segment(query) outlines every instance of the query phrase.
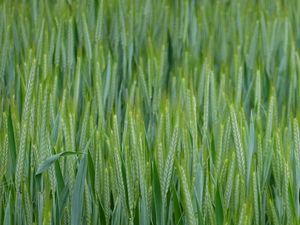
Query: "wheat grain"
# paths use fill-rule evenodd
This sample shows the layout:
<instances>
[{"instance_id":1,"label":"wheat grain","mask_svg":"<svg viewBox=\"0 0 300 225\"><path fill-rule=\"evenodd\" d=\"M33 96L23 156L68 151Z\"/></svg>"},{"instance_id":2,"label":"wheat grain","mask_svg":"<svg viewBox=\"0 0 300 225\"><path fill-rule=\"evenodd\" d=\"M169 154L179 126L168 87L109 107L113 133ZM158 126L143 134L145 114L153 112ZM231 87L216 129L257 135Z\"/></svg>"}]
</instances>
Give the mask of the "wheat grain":
<instances>
[{"instance_id":1,"label":"wheat grain","mask_svg":"<svg viewBox=\"0 0 300 225\"><path fill-rule=\"evenodd\" d=\"M231 106L230 109L230 115L232 127L233 135L236 151L236 155L237 155L239 171L240 171L242 177L244 177L246 173L245 170L245 160L244 151L243 149L241 137L237 121L236 114L233 108L233 106Z\"/></svg>"}]
</instances>

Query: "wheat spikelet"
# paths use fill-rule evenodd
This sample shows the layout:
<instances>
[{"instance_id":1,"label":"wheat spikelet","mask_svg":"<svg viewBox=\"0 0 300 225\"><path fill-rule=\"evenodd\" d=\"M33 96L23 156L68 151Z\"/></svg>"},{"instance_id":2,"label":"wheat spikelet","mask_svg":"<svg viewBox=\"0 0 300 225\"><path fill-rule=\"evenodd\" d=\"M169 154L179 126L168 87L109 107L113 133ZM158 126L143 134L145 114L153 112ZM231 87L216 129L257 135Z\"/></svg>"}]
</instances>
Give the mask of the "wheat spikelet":
<instances>
[{"instance_id":1,"label":"wheat spikelet","mask_svg":"<svg viewBox=\"0 0 300 225\"><path fill-rule=\"evenodd\" d=\"M181 101L184 107L185 107L185 111L188 116L187 121L188 122L189 122L190 129L193 124L192 122L193 118L192 111L192 102L191 91L187 86L186 81L183 77L181 81L182 83L180 90L181 94L180 96L181 100Z\"/></svg>"},{"instance_id":2,"label":"wheat spikelet","mask_svg":"<svg viewBox=\"0 0 300 225\"><path fill-rule=\"evenodd\" d=\"M67 168L66 175L67 173L66 182L69 186L71 192L73 189L75 174L72 163L70 159L67 159L66 166L67 164ZM62 116L61 121L63 132L64 137L65 141L65 150L66 148L69 152L71 149L70 133L69 130L64 118Z\"/></svg>"},{"instance_id":3,"label":"wheat spikelet","mask_svg":"<svg viewBox=\"0 0 300 225\"><path fill-rule=\"evenodd\" d=\"M164 170L164 166L163 162L164 162L163 152L163 148L161 143L159 143L158 148L158 167L159 179L161 187L162 189L163 176Z\"/></svg>"},{"instance_id":4,"label":"wheat spikelet","mask_svg":"<svg viewBox=\"0 0 300 225\"><path fill-rule=\"evenodd\" d=\"M2 47L0 63L0 79L3 80L4 78L4 74L7 62L7 57L8 59L7 55L9 54L7 54L9 50L9 37L10 29L9 25L6 29L5 33L5 37L4 42Z\"/></svg>"},{"instance_id":5,"label":"wheat spikelet","mask_svg":"<svg viewBox=\"0 0 300 225\"><path fill-rule=\"evenodd\" d=\"M238 70L238 72L237 77L238 75L237 84L236 99L235 101L237 108L240 104L242 94L243 84L243 69L241 65Z\"/></svg>"},{"instance_id":6,"label":"wheat spikelet","mask_svg":"<svg viewBox=\"0 0 300 225\"><path fill-rule=\"evenodd\" d=\"M40 137L40 132L35 132L35 128L34 123L40 124L43 122L41 122L43 118L43 107L44 93L45 89L43 85L40 83L38 86L38 93L37 98L33 98L33 100L31 104L32 105L31 114L31 119L30 123L32 123L31 125L31 129L34 129L32 134L38 141ZM39 110L40 109L42 110Z\"/></svg>"},{"instance_id":7,"label":"wheat spikelet","mask_svg":"<svg viewBox=\"0 0 300 225\"><path fill-rule=\"evenodd\" d=\"M51 188L53 192L56 190L57 183L55 174L55 170L54 165L52 165L49 170L49 175ZM48 150L47 154L50 155L52 154L51 149L51 144L49 134L47 134L47 152Z\"/></svg>"},{"instance_id":8,"label":"wheat spikelet","mask_svg":"<svg viewBox=\"0 0 300 225\"><path fill-rule=\"evenodd\" d=\"M118 14L120 26L119 27L120 32L121 30L120 35L121 44L123 47L123 49L126 49L127 44L126 35L126 29L125 22L124 22L126 18L124 15L124 6L123 1L120 1L118 5L119 6L118 9Z\"/></svg>"},{"instance_id":9,"label":"wheat spikelet","mask_svg":"<svg viewBox=\"0 0 300 225\"><path fill-rule=\"evenodd\" d=\"M244 206L243 204L241 211L239 215L239 219L237 224L239 225L243 225L245 220L246 214L246 208L247 206L244 202Z\"/></svg>"},{"instance_id":10,"label":"wheat spikelet","mask_svg":"<svg viewBox=\"0 0 300 225\"><path fill-rule=\"evenodd\" d=\"M231 120L229 116L226 122L224 134L224 138L223 138L224 140L223 147L222 151L224 155L225 154L229 148L231 133L232 128L231 127Z\"/></svg>"},{"instance_id":11,"label":"wheat spikelet","mask_svg":"<svg viewBox=\"0 0 300 225\"><path fill-rule=\"evenodd\" d=\"M30 108L34 82L35 76L36 64L36 60L34 60L31 68L29 78L27 84L25 99L23 115L22 116L22 124L20 138L19 151L17 159L16 174L15 181L16 179L16 187L19 188L21 183L23 179L24 169L24 165L26 146L27 132L28 126L29 112Z\"/></svg>"},{"instance_id":12,"label":"wheat spikelet","mask_svg":"<svg viewBox=\"0 0 300 225\"><path fill-rule=\"evenodd\" d=\"M162 186L162 194L163 204L166 204L166 200L167 194L169 187L173 170L174 159L176 151L176 147L178 139L178 129L179 128L175 127L170 145L170 147L168 155L165 163L164 170Z\"/></svg>"},{"instance_id":13,"label":"wheat spikelet","mask_svg":"<svg viewBox=\"0 0 300 225\"><path fill-rule=\"evenodd\" d=\"M192 104L191 102L192 110L192 120L191 118L192 124L191 123L192 131L192 139L193 139L192 143L193 147L192 158L192 179L194 180L196 176L197 168L197 162L198 156L197 158L198 148L198 140L197 123L197 116L196 101L195 96L192 96Z\"/></svg>"},{"instance_id":14,"label":"wheat spikelet","mask_svg":"<svg viewBox=\"0 0 300 225\"><path fill-rule=\"evenodd\" d=\"M246 183L246 179L240 179L240 201L241 203L246 202L246 196L247 198L246 194L247 188Z\"/></svg>"},{"instance_id":15,"label":"wheat spikelet","mask_svg":"<svg viewBox=\"0 0 300 225\"><path fill-rule=\"evenodd\" d=\"M261 137L262 136L258 135L257 142L257 170L260 175L263 171L263 159L262 144Z\"/></svg>"},{"instance_id":16,"label":"wheat spikelet","mask_svg":"<svg viewBox=\"0 0 300 225\"><path fill-rule=\"evenodd\" d=\"M9 135L5 134L3 140L2 139L3 146L1 143L0 148L0 179L5 176L7 168L8 162L8 136ZM3 113L3 118L2 122L3 126L3 130L6 132L8 131L7 124L7 118L6 113ZM0 139L1 141L1 137Z\"/></svg>"},{"instance_id":17,"label":"wheat spikelet","mask_svg":"<svg viewBox=\"0 0 300 225\"><path fill-rule=\"evenodd\" d=\"M101 0L99 6L97 14L96 28L95 33L95 40L96 42L100 41L103 36L103 27L104 21L103 21L104 19L103 0Z\"/></svg>"},{"instance_id":18,"label":"wheat spikelet","mask_svg":"<svg viewBox=\"0 0 300 225\"><path fill-rule=\"evenodd\" d=\"M146 162L145 173L145 179L146 189L146 193L145 193L147 197L146 198L146 203L148 215L149 220L151 218L152 204L152 193L151 176L151 169L150 162L148 161Z\"/></svg>"},{"instance_id":19,"label":"wheat spikelet","mask_svg":"<svg viewBox=\"0 0 300 225\"><path fill-rule=\"evenodd\" d=\"M3 144L0 148L0 158L1 156L0 163L1 163L0 168L0 179L6 175L7 168L8 162L8 151L9 153L8 144L8 136L7 133L4 137Z\"/></svg>"},{"instance_id":20,"label":"wheat spikelet","mask_svg":"<svg viewBox=\"0 0 300 225\"><path fill-rule=\"evenodd\" d=\"M186 217L187 215L187 220L189 225L195 225L196 223L194 212L191 195L190 190L189 192L188 182L183 168L180 165L179 172L181 182L182 190L184 196L185 208L184 206Z\"/></svg>"},{"instance_id":21,"label":"wheat spikelet","mask_svg":"<svg viewBox=\"0 0 300 225\"><path fill-rule=\"evenodd\" d=\"M55 111L54 102L54 98L52 93L50 93L49 102L49 109L50 113L49 111L50 117L49 115L50 119L52 125L53 124L55 120Z\"/></svg>"},{"instance_id":22,"label":"wheat spikelet","mask_svg":"<svg viewBox=\"0 0 300 225\"><path fill-rule=\"evenodd\" d=\"M266 142L265 143L265 147L267 147L268 146L271 139L272 131L273 118L274 104L274 98L275 97L271 96L269 106L267 118L266 133L265 138Z\"/></svg>"},{"instance_id":23,"label":"wheat spikelet","mask_svg":"<svg viewBox=\"0 0 300 225\"><path fill-rule=\"evenodd\" d=\"M166 136L166 140L170 140L171 138L171 125L170 116L169 107L167 104L166 108L165 117L164 115L165 119L165 128Z\"/></svg>"},{"instance_id":24,"label":"wheat spikelet","mask_svg":"<svg viewBox=\"0 0 300 225\"><path fill-rule=\"evenodd\" d=\"M48 58L47 60L48 56L47 54L43 54L43 65L42 63L43 71L43 79L45 80L47 78L48 72L48 63L47 65L48 61Z\"/></svg>"},{"instance_id":25,"label":"wheat spikelet","mask_svg":"<svg viewBox=\"0 0 300 225\"><path fill-rule=\"evenodd\" d=\"M109 176L108 170L109 169L105 168L104 175L104 204L103 202L104 208L104 212L105 216L106 224L109 224L110 216L110 193Z\"/></svg>"},{"instance_id":26,"label":"wheat spikelet","mask_svg":"<svg viewBox=\"0 0 300 225\"><path fill-rule=\"evenodd\" d=\"M16 114L13 114L13 118L14 124L13 123L14 128L15 136L16 134L15 139L16 139L15 141L16 143L20 143L21 128L20 127L21 125L18 119ZM19 148L16 149L18 153L19 149Z\"/></svg>"},{"instance_id":27,"label":"wheat spikelet","mask_svg":"<svg viewBox=\"0 0 300 225\"><path fill-rule=\"evenodd\" d=\"M83 32L85 48L86 48L87 57L90 61L92 58L92 49L91 45L89 32L88 27L87 20L86 22L86 17L83 13L82 17L83 23Z\"/></svg>"},{"instance_id":28,"label":"wheat spikelet","mask_svg":"<svg viewBox=\"0 0 300 225\"><path fill-rule=\"evenodd\" d=\"M225 91L225 89L224 91L225 87L226 77L224 73L221 73L220 78L219 86L218 91L219 95L218 93L218 106L221 106L223 103L223 99Z\"/></svg>"},{"instance_id":29,"label":"wheat spikelet","mask_svg":"<svg viewBox=\"0 0 300 225\"><path fill-rule=\"evenodd\" d=\"M55 48L55 53L54 60L55 66L58 66L60 64L61 48L61 25L60 27L59 25L58 30L56 41Z\"/></svg>"},{"instance_id":30,"label":"wheat spikelet","mask_svg":"<svg viewBox=\"0 0 300 225\"><path fill-rule=\"evenodd\" d=\"M181 134L182 132L182 140L181 145L182 143L183 154L186 156L188 156L186 161L188 161L185 163L189 165L192 161L193 148L192 144L188 138L192 136L189 135L189 130L187 128L183 128ZM192 167L188 167L189 170L193 168Z\"/></svg>"},{"instance_id":31,"label":"wheat spikelet","mask_svg":"<svg viewBox=\"0 0 300 225\"><path fill-rule=\"evenodd\" d=\"M142 92L145 97L147 105L147 107L150 107L150 98L149 93L146 82L145 77L146 76L142 73L139 73L139 78L141 79L139 79L141 83L141 88Z\"/></svg>"},{"instance_id":32,"label":"wheat spikelet","mask_svg":"<svg viewBox=\"0 0 300 225\"><path fill-rule=\"evenodd\" d=\"M99 107L98 108L98 112L99 120L98 122L100 127L103 126L104 126L105 122L104 115L104 111L103 96L102 92L103 94L102 82L99 75L100 75L100 65L97 61L96 70L95 79L96 85L96 89L97 103Z\"/></svg>"},{"instance_id":33,"label":"wheat spikelet","mask_svg":"<svg viewBox=\"0 0 300 225\"><path fill-rule=\"evenodd\" d=\"M216 225L216 217L214 211L213 205L211 201L211 197L209 195L209 199L208 212L208 218L209 224L214 225Z\"/></svg>"},{"instance_id":34,"label":"wheat spikelet","mask_svg":"<svg viewBox=\"0 0 300 225\"><path fill-rule=\"evenodd\" d=\"M130 159L128 151L126 151L125 154L125 168L127 185L128 201L130 217L134 216L133 215L134 199L133 184L132 169L131 162L130 164L131 159Z\"/></svg>"},{"instance_id":35,"label":"wheat spikelet","mask_svg":"<svg viewBox=\"0 0 300 225\"><path fill-rule=\"evenodd\" d=\"M294 155L296 163L296 166L300 167L300 138L298 122L296 118L293 121L293 135L294 139L293 137L294 143Z\"/></svg>"},{"instance_id":36,"label":"wheat spikelet","mask_svg":"<svg viewBox=\"0 0 300 225\"><path fill-rule=\"evenodd\" d=\"M204 137L207 138L208 133L207 128L208 130L209 110L209 93L210 89L209 86L210 76L210 72L207 71L206 79L205 83L204 92L204 104L203 121L203 127Z\"/></svg>"},{"instance_id":37,"label":"wheat spikelet","mask_svg":"<svg viewBox=\"0 0 300 225\"><path fill-rule=\"evenodd\" d=\"M217 178L219 183L225 183L227 176L226 177L227 173L229 164L229 160L226 158L220 170L220 173L219 173Z\"/></svg>"},{"instance_id":38,"label":"wheat spikelet","mask_svg":"<svg viewBox=\"0 0 300 225\"><path fill-rule=\"evenodd\" d=\"M215 76L213 71L211 72L210 81L210 98L211 112L212 116L211 117L213 122L216 121L217 117L217 113L216 100L215 83Z\"/></svg>"},{"instance_id":39,"label":"wheat spikelet","mask_svg":"<svg viewBox=\"0 0 300 225\"><path fill-rule=\"evenodd\" d=\"M138 176L139 174L139 180L141 196L142 201L141 204L142 211L145 212L146 210L146 213L143 213L143 220L148 220L149 213L148 208L149 199L148 198L147 188L146 173L145 158L143 152L138 151L137 157L138 161L138 165L139 171ZM139 139L140 147L142 150L142 140L140 136Z\"/></svg>"},{"instance_id":40,"label":"wheat spikelet","mask_svg":"<svg viewBox=\"0 0 300 225\"><path fill-rule=\"evenodd\" d=\"M218 177L218 175L220 171L222 160L223 153L222 155L223 147L223 138L224 128L222 124L220 130L218 146L216 154L215 171L215 177Z\"/></svg>"},{"instance_id":41,"label":"wheat spikelet","mask_svg":"<svg viewBox=\"0 0 300 225\"><path fill-rule=\"evenodd\" d=\"M139 171L138 164L139 166L138 157L138 151L139 151L138 147L136 134L134 126L133 118L131 113L131 111L129 115L130 131L130 139L132 143L132 155L133 161L132 159L133 167L133 177L136 177L138 175Z\"/></svg>"},{"instance_id":42,"label":"wheat spikelet","mask_svg":"<svg viewBox=\"0 0 300 225\"><path fill-rule=\"evenodd\" d=\"M42 60L42 53L43 47L44 31L44 27L45 23L43 19L42 24L40 28L39 34L37 42L37 50L36 54L37 64L40 65Z\"/></svg>"},{"instance_id":43,"label":"wheat spikelet","mask_svg":"<svg viewBox=\"0 0 300 225\"><path fill-rule=\"evenodd\" d=\"M258 225L260 224L260 212L259 207L258 190L257 181L256 172L253 172L252 176L253 180L252 178L253 192L253 197L254 211L255 219L255 223Z\"/></svg>"},{"instance_id":44,"label":"wheat spikelet","mask_svg":"<svg viewBox=\"0 0 300 225\"><path fill-rule=\"evenodd\" d=\"M203 203L203 215L204 219L203 217L204 224L206 222L208 214L209 209L209 205L211 204L210 200L209 185L209 180L208 171L206 168L205 184L204 196Z\"/></svg>"},{"instance_id":45,"label":"wheat spikelet","mask_svg":"<svg viewBox=\"0 0 300 225\"><path fill-rule=\"evenodd\" d=\"M284 207L286 214L286 222L287 224L291 224L291 217L292 217L291 213L289 197L289 179L290 177L289 172L288 165L289 164L285 163L284 178L283 188L284 202Z\"/></svg>"},{"instance_id":46,"label":"wheat spikelet","mask_svg":"<svg viewBox=\"0 0 300 225\"><path fill-rule=\"evenodd\" d=\"M125 114L124 118L125 117L123 125L123 131L121 139L121 146L123 150L127 144L128 146L129 141L128 128L129 127L128 122L128 111L126 108Z\"/></svg>"},{"instance_id":47,"label":"wheat spikelet","mask_svg":"<svg viewBox=\"0 0 300 225\"><path fill-rule=\"evenodd\" d=\"M69 19L68 24L68 52L67 56L68 60L68 66L69 70L73 68L74 60L74 43L73 26L72 21L73 20Z\"/></svg>"},{"instance_id":48,"label":"wheat spikelet","mask_svg":"<svg viewBox=\"0 0 300 225\"><path fill-rule=\"evenodd\" d=\"M32 208L32 204L30 198L29 193L26 187L25 188L24 195L25 211L26 221L28 224L32 224L33 220L32 215L33 210Z\"/></svg>"},{"instance_id":49,"label":"wheat spikelet","mask_svg":"<svg viewBox=\"0 0 300 225\"><path fill-rule=\"evenodd\" d=\"M70 132L69 130L70 146L70 151L76 151L76 140L75 142L76 134L75 135L76 131L75 125L74 118L73 114L69 113L68 116L69 114L69 128ZM72 157L71 155L72 159L74 159L73 155Z\"/></svg>"},{"instance_id":50,"label":"wheat spikelet","mask_svg":"<svg viewBox=\"0 0 300 225\"><path fill-rule=\"evenodd\" d=\"M120 150L120 139L118 125L117 117L115 114L113 117L113 142L117 149L118 150Z\"/></svg>"},{"instance_id":51,"label":"wheat spikelet","mask_svg":"<svg viewBox=\"0 0 300 225\"><path fill-rule=\"evenodd\" d=\"M148 189L147 196L147 205L148 213L148 217L151 218L152 207L153 201L153 189L151 184Z\"/></svg>"},{"instance_id":52,"label":"wheat spikelet","mask_svg":"<svg viewBox=\"0 0 300 225\"><path fill-rule=\"evenodd\" d=\"M277 132L276 137L276 167L277 175L279 179L278 180L278 185L280 186L280 190L281 189L283 182L284 164L282 153L281 141L280 139L279 132Z\"/></svg>"},{"instance_id":53,"label":"wheat spikelet","mask_svg":"<svg viewBox=\"0 0 300 225\"><path fill-rule=\"evenodd\" d=\"M236 154L232 153L230 162L229 169L228 173L227 180L225 188L224 197L224 203L226 210L229 207L230 201L232 190L234 177L235 169L235 162L234 157L235 159L235 155Z\"/></svg>"},{"instance_id":54,"label":"wheat spikelet","mask_svg":"<svg viewBox=\"0 0 300 225\"><path fill-rule=\"evenodd\" d=\"M39 163L41 163L48 155L47 142L46 133L47 133L46 129L46 125L48 118L47 108L48 102L48 91L46 87L44 94L44 97L42 103L42 114L40 130L40 140L40 154Z\"/></svg>"},{"instance_id":55,"label":"wheat spikelet","mask_svg":"<svg viewBox=\"0 0 300 225\"><path fill-rule=\"evenodd\" d=\"M36 104L36 101L34 97L31 104L32 106L30 110L29 123L28 127L29 135L29 136L33 138L39 139L39 135L40 133L35 131L36 127L36 123L41 121L42 120L36 121L39 119L40 119L38 112L37 114L36 112L39 107L35 106L39 104ZM39 153L41 152L37 152L37 155L39 159Z\"/></svg>"},{"instance_id":56,"label":"wheat spikelet","mask_svg":"<svg viewBox=\"0 0 300 225\"><path fill-rule=\"evenodd\" d=\"M243 149L241 137L239 129L235 112L233 106L231 106L230 109L230 114L232 127L233 135L236 151L236 153L238 161L239 170L243 178L246 174L245 169L245 160L244 151Z\"/></svg>"},{"instance_id":57,"label":"wheat spikelet","mask_svg":"<svg viewBox=\"0 0 300 225\"><path fill-rule=\"evenodd\" d=\"M1 174L4 174L4 170L5 170L3 161L4 151L4 146L0 145L0 158L1 156L0 161L0 173L1 171L0 180L1 180L3 175ZM3 142L5 141L0 138L1 143L5 143Z\"/></svg>"},{"instance_id":58,"label":"wheat spikelet","mask_svg":"<svg viewBox=\"0 0 300 225\"><path fill-rule=\"evenodd\" d=\"M275 207L274 206L273 202L269 197L268 201L269 209L270 209L270 213L272 221L272 224L277 225L281 224L280 223L278 219L278 218Z\"/></svg>"},{"instance_id":59,"label":"wheat spikelet","mask_svg":"<svg viewBox=\"0 0 300 225\"><path fill-rule=\"evenodd\" d=\"M83 119L81 129L81 133L79 145L79 150L82 151L85 149L86 139L87 133L88 119L90 110L89 109L89 102L86 106Z\"/></svg>"},{"instance_id":60,"label":"wheat spikelet","mask_svg":"<svg viewBox=\"0 0 300 225\"><path fill-rule=\"evenodd\" d=\"M276 134L276 138L275 142L276 144L276 148L274 148L274 153L273 151L274 159L272 162L272 170L274 174L274 178L276 183L276 185L281 186L281 155L280 157L281 152L280 139L278 132Z\"/></svg>"},{"instance_id":61,"label":"wheat spikelet","mask_svg":"<svg viewBox=\"0 0 300 225\"><path fill-rule=\"evenodd\" d=\"M233 205L234 211L236 214L239 208L240 198L240 175L237 175L236 179L235 180L234 194L233 199L234 197L233 201Z\"/></svg>"},{"instance_id":62,"label":"wheat spikelet","mask_svg":"<svg viewBox=\"0 0 300 225\"><path fill-rule=\"evenodd\" d=\"M122 166L120 157L119 153L116 146L115 148L114 146L114 158L116 167L117 183L118 191L120 199L120 202L125 209L125 212L127 212L127 202L126 200L125 187L122 172Z\"/></svg>"},{"instance_id":63,"label":"wheat spikelet","mask_svg":"<svg viewBox=\"0 0 300 225\"><path fill-rule=\"evenodd\" d=\"M91 105L91 108L88 122L87 133L87 137L89 137L88 142L89 140L89 145L91 149L95 149L95 136L96 128L94 127L95 121L95 116L94 116L96 113L96 107L94 107L94 101Z\"/></svg>"},{"instance_id":64,"label":"wheat spikelet","mask_svg":"<svg viewBox=\"0 0 300 225\"><path fill-rule=\"evenodd\" d=\"M95 147L96 152L95 153L95 191L98 198L100 197L100 183L104 182L103 181L101 174L101 172L103 168L102 163L103 163L100 157L102 158L100 146L100 138L100 134L98 130L96 132L96 143L99 143L99 144L96 144L96 149ZM101 164L100 162L101 160Z\"/></svg>"},{"instance_id":65,"label":"wheat spikelet","mask_svg":"<svg viewBox=\"0 0 300 225\"><path fill-rule=\"evenodd\" d=\"M65 225L69 225L70 223L70 214L68 208L69 207L65 207L64 209L63 216L63 224Z\"/></svg>"}]
</instances>

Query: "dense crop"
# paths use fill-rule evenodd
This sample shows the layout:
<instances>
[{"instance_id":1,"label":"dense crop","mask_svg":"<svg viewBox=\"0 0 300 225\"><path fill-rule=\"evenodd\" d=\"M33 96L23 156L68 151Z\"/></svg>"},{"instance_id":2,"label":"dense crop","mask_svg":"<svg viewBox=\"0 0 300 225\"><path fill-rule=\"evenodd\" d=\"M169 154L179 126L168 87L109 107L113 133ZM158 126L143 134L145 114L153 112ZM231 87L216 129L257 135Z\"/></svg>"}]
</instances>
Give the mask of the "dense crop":
<instances>
[{"instance_id":1,"label":"dense crop","mask_svg":"<svg viewBox=\"0 0 300 225\"><path fill-rule=\"evenodd\" d=\"M300 0L290 0L123 0L2 0L0 7L0 224L40 224L159 224L210 224L254 224L259 225L300 224L300 55Z\"/></svg>"}]
</instances>

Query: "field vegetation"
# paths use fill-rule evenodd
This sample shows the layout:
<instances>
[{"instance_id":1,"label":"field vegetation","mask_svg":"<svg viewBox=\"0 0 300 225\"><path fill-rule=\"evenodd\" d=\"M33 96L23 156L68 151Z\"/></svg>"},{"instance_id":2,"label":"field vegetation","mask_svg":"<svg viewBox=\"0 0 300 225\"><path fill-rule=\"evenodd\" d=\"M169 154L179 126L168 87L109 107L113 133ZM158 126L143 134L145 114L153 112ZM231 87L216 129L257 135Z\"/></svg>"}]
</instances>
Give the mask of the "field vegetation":
<instances>
[{"instance_id":1,"label":"field vegetation","mask_svg":"<svg viewBox=\"0 0 300 225\"><path fill-rule=\"evenodd\" d=\"M223 225L295 225L300 224L300 69L300 0L290 0L122 0L1 0L0 8L0 224L33 225L51 224L158 225Z\"/></svg>"}]
</instances>

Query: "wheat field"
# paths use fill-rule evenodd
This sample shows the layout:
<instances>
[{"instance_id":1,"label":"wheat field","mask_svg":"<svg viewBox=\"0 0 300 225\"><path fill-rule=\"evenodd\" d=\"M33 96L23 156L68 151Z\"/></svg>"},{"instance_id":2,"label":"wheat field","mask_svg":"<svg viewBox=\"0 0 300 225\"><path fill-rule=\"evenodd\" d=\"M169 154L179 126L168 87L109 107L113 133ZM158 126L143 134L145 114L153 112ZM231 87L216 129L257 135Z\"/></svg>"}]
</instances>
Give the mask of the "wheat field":
<instances>
[{"instance_id":1,"label":"wheat field","mask_svg":"<svg viewBox=\"0 0 300 225\"><path fill-rule=\"evenodd\" d=\"M9 225L82 225L251 225L300 225L300 24L300 1L296 0L68 0L1 0L0 8L0 224Z\"/></svg>"}]
</instances>

